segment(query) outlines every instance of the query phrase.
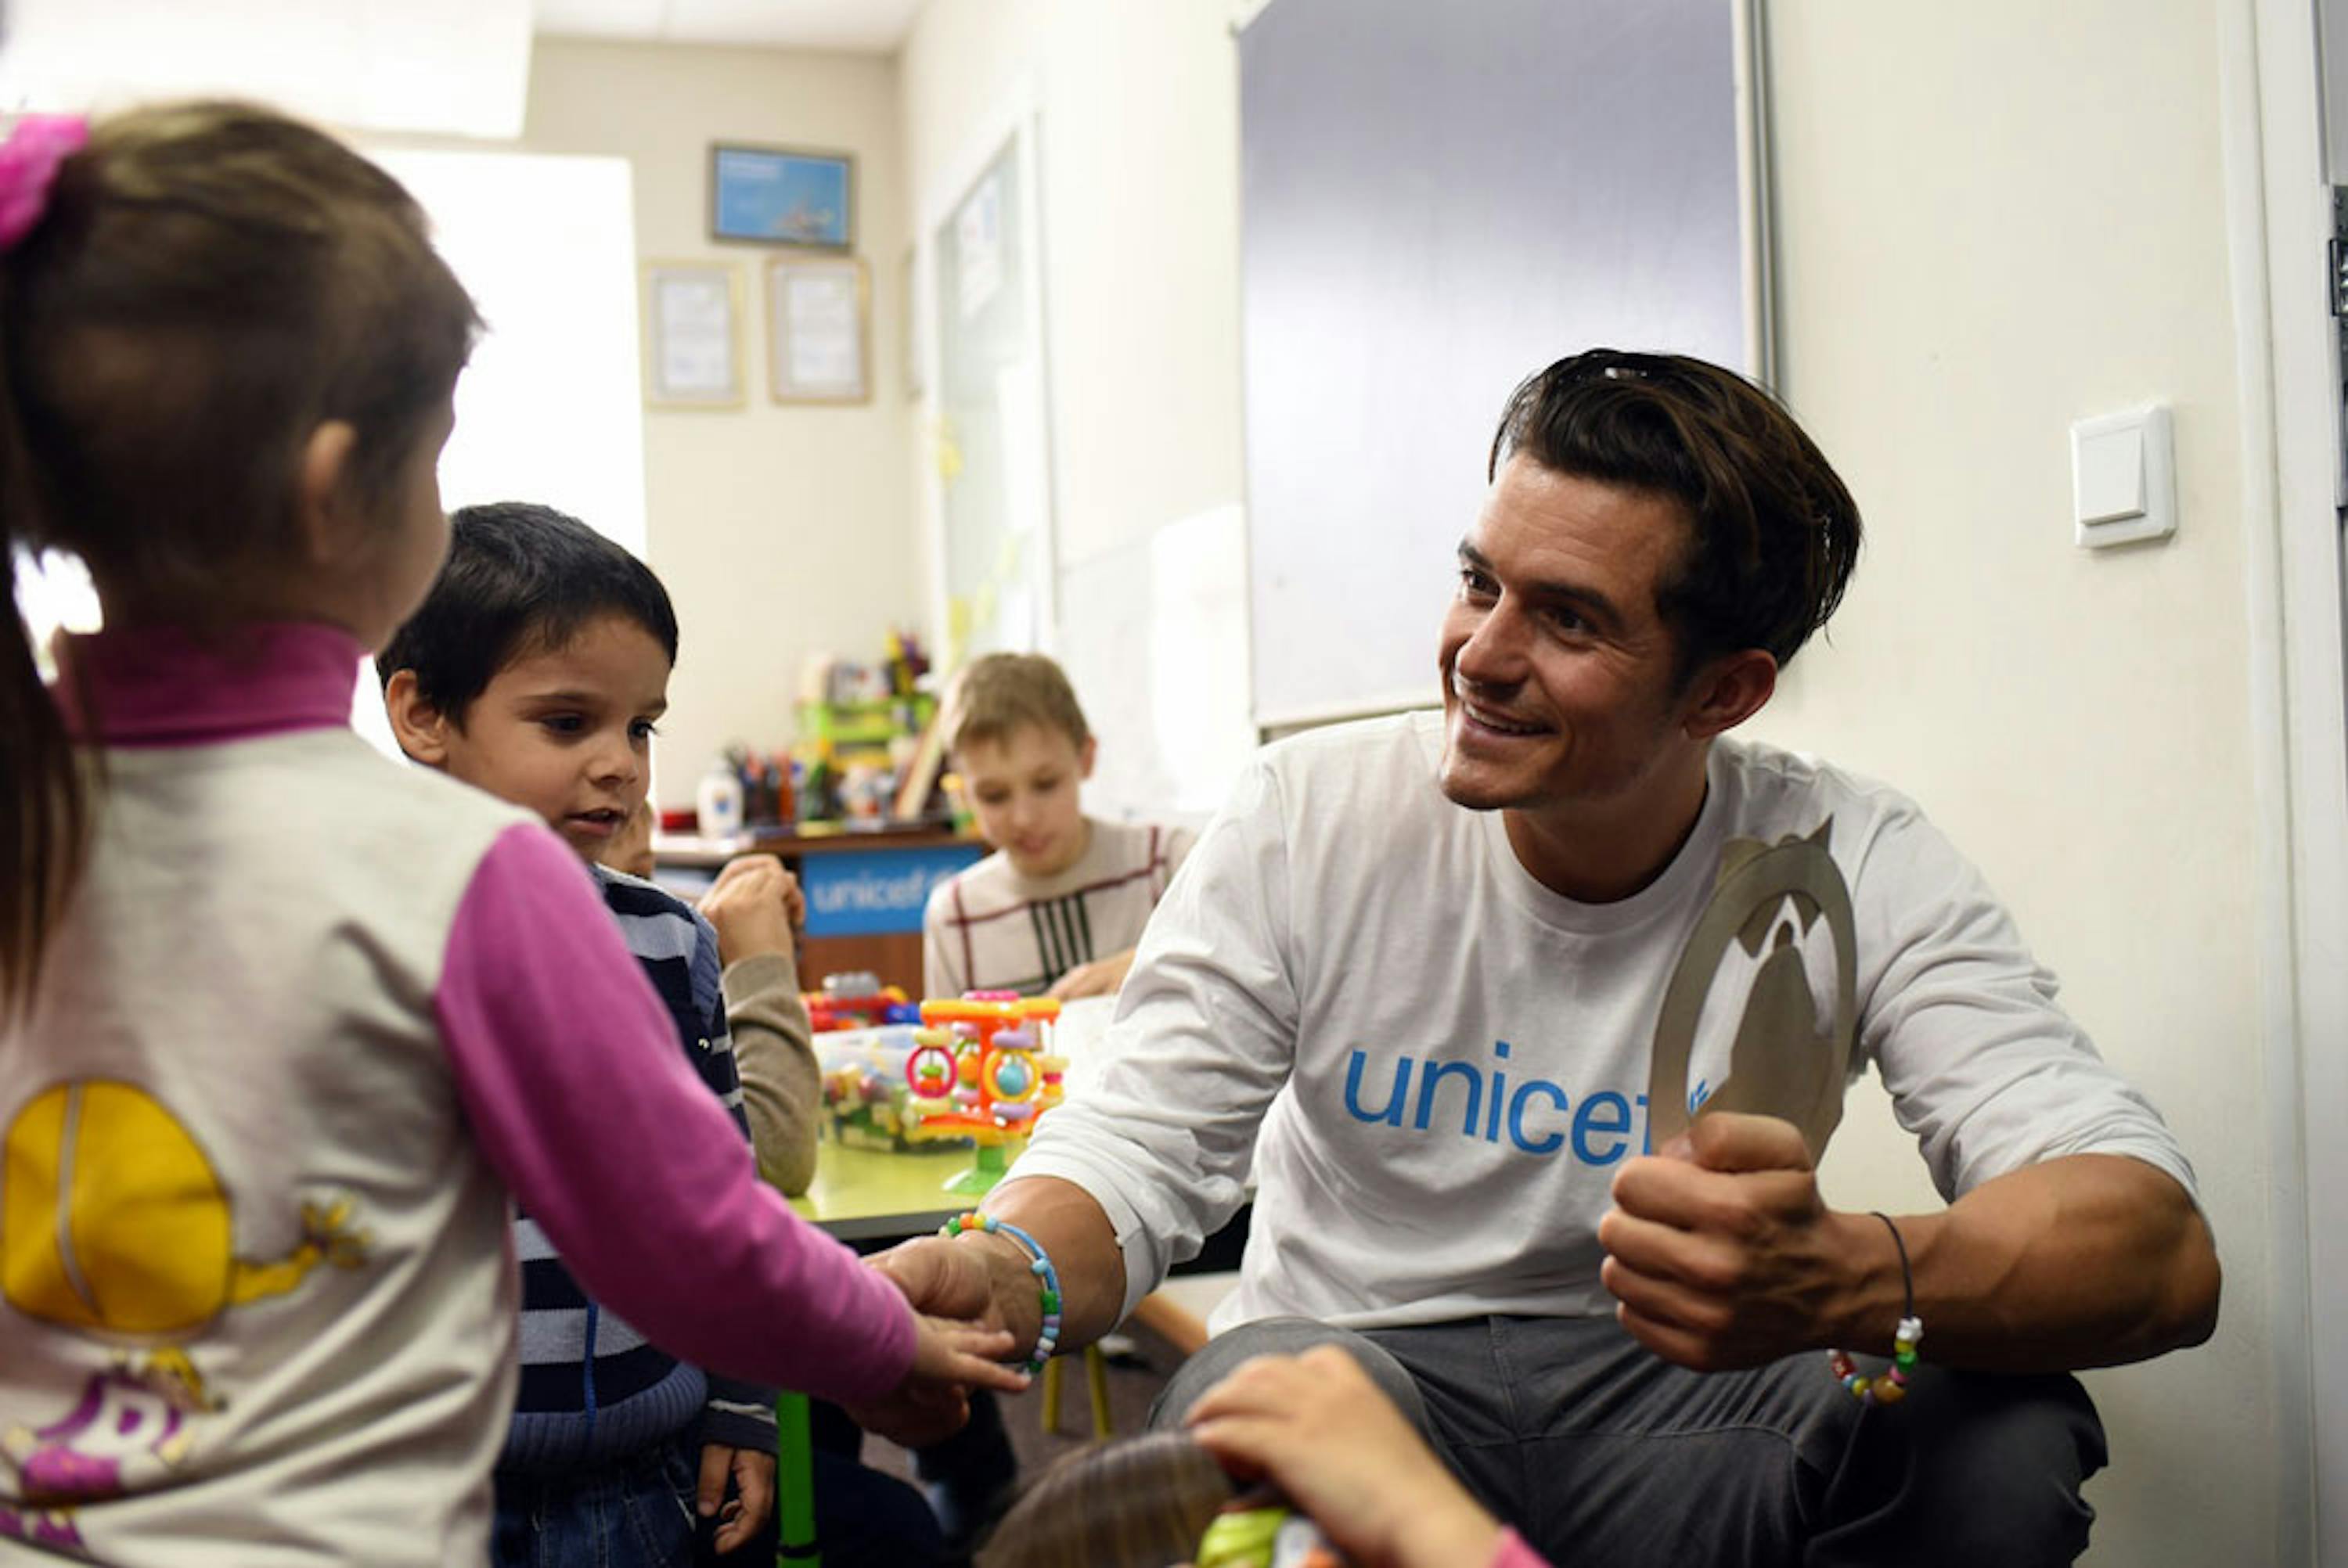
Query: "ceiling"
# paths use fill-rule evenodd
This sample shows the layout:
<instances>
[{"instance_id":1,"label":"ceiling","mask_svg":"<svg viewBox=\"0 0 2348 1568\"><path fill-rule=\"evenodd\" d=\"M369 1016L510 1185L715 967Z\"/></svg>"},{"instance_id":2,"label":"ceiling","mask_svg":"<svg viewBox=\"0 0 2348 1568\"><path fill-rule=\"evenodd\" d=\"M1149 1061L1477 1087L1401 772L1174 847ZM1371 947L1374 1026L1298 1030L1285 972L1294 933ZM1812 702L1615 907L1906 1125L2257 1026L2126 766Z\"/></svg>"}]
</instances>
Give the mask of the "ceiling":
<instances>
[{"instance_id":1,"label":"ceiling","mask_svg":"<svg viewBox=\"0 0 2348 1568\"><path fill-rule=\"evenodd\" d=\"M0 62L9 108L77 112L149 97L207 93L252 97L351 129L433 132L491 138L513 138L522 131L532 32L622 40L788 47L890 56L903 44L925 0L0 0L7 26Z\"/></svg>"},{"instance_id":2,"label":"ceiling","mask_svg":"<svg viewBox=\"0 0 2348 1568\"><path fill-rule=\"evenodd\" d=\"M252 98L350 129L438 132L492 138L516 138L523 126L533 17L530 0L219 0L207 5L168 0L2 0L8 26L0 67L10 107L77 113L157 97L220 95Z\"/></svg>"},{"instance_id":3,"label":"ceiling","mask_svg":"<svg viewBox=\"0 0 2348 1568\"><path fill-rule=\"evenodd\" d=\"M924 0L534 0L535 27L541 34L641 41L749 45L883 54L894 53L908 33Z\"/></svg>"}]
</instances>

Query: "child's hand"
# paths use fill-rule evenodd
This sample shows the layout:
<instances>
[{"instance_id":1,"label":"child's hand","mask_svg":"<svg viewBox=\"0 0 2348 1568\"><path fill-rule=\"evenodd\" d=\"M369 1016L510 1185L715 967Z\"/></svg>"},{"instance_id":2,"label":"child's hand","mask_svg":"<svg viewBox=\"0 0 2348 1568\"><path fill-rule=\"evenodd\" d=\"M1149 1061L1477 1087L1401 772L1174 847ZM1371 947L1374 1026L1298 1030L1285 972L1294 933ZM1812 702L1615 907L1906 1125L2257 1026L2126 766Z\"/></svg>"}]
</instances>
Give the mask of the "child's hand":
<instances>
[{"instance_id":1,"label":"child's hand","mask_svg":"<svg viewBox=\"0 0 2348 1568\"><path fill-rule=\"evenodd\" d=\"M896 1390L878 1402L848 1407L849 1415L860 1426L906 1448L924 1448L959 1430L968 1417L967 1393L977 1386L1008 1393L1023 1392L1030 1383L1026 1372L1001 1365L997 1358L1011 1354L1014 1341L1009 1331L985 1328L967 1321L916 1314L917 1345L914 1366Z\"/></svg>"},{"instance_id":2,"label":"child's hand","mask_svg":"<svg viewBox=\"0 0 2348 1568\"><path fill-rule=\"evenodd\" d=\"M1135 949L1128 948L1122 952L1076 967L1064 974L1048 990L1049 997L1064 1000L1093 996L1114 995L1121 987L1134 961Z\"/></svg>"},{"instance_id":3,"label":"child's hand","mask_svg":"<svg viewBox=\"0 0 2348 1568\"><path fill-rule=\"evenodd\" d=\"M726 864L697 907L717 933L720 962L728 966L743 958L769 954L793 959L795 953L794 931L804 919L805 899L797 879L773 855L740 856Z\"/></svg>"},{"instance_id":4,"label":"child's hand","mask_svg":"<svg viewBox=\"0 0 2348 1568\"><path fill-rule=\"evenodd\" d=\"M774 1505L777 1460L773 1454L751 1449L708 1443L702 1449L697 1490L697 1511L703 1518L719 1517L721 1522L712 1541L717 1553L729 1553L756 1535L770 1514ZM724 1500L729 1477L734 1481L736 1495L730 1502Z\"/></svg>"},{"instance_id":5,"label":"child's hand","mask_svg":"<svg viewBox=\"0 0 2348 1568\"><path fill-rule=\"evenodd\" d=\"M804 936L807 921L807 902L804 890L797 876L786 868L782 874L788 924L795 940Z\"/></svg>"},{"instance_id":6,"label":"child's hand","mask_svg":"<svg viewBox=\"0 0 2348 1568\"><path fill-rule=\"evenodd\" d=\"M1010 1394L1025 1391L1030 1379L1025 1371L1001 1364L999 1358L1011 1354L1014 1341L1009 1331L984 1327L975 1322L916 1315L918 1337L915 1361L906 1384L953 1385L961 1389L985 1388Z\"/></svg>"},{"instance_id":7,"label":"child's hand","mask_svg":"<svg viewBox=\"0 0 2348 1568\"><path fill-rule=\"evenodd\" d=\"M1350 1354L1334 1346L1321 1346L1296 1357L1262 1357L1246 1362L1196 1401L1185 1419L1196 1440L1242 1478L1267 1476L1363 1568L1449 1568L1490 1562L1498 1546L1501 1528L1466 1492Z\"/></svg>"}]
</instances>

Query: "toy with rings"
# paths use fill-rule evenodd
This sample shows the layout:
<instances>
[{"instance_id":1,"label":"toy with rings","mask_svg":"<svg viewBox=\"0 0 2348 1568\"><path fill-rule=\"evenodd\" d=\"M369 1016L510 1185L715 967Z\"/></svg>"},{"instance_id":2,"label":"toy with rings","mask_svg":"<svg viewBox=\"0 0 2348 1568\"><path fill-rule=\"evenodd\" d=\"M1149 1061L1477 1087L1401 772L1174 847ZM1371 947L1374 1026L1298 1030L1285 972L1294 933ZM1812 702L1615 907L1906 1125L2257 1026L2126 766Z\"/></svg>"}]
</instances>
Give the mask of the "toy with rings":
<instances>
[{"instance_id":1,"label":"toy with rings","mask_svg":"<svg viewBox=\"0 0 2348 1568\"><path fill-rule=\"evenodd\" d=\"M945 1183L946 1190L967 1194L989 1191L1008 1166L1004 1144L1031 1132L1040 1114L1060 1102L1065 1061L1046 1050L1049 1030L1059 1014L1057 999L997 992L974 992L956 999L932 999L921 1004L922 1023L905 1063L908 1100L905 1135L911 1143L964 1138L978 1145L978 1163Z\"/></svg>"}]
</instances>

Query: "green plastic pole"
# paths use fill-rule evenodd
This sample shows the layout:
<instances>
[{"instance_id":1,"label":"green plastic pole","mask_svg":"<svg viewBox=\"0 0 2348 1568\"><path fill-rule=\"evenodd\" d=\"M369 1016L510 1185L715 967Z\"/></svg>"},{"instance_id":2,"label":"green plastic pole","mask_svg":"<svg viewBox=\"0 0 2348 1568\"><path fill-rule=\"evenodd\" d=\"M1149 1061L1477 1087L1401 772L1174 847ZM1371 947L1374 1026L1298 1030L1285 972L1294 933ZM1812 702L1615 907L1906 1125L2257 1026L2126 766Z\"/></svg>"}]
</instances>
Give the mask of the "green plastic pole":
<instances>
[{"instance_id":1,"label":"green plastic pole","mask_svg":"<svg viewBox=\"0 0 2348 1568\"><path fill-rule=\"evenodd\" d=\"M777 1505L778 1522L778 1568L820 1568L821 1556L815 1518L815 1500L808 1400L805 1394L787 1391L779 1395L776 1408L778 1429Z\"/></svg>"}]
</instances>

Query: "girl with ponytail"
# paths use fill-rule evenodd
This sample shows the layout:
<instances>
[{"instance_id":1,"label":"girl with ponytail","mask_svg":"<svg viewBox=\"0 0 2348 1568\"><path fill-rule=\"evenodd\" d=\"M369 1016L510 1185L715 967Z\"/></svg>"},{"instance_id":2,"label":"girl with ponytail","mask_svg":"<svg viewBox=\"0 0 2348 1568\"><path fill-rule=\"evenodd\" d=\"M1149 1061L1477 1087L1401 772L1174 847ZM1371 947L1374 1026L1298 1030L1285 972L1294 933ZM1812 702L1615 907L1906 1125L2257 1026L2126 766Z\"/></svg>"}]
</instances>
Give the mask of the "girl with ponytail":
<instances>
[{"instance_id":1,"label":"girl with ponytail","mask_svg":"<svg viewBox=\"0 0 2348 1568\"><path fill-rule=\"evenodd\" d=\"M489 1556L491 1471L513 1403L518 1286L506 1222L517 1197L594 1297L672 1356L745 1379L863 1403L1023 1383L991 1361L1009 1337L913 1316L897 1288L789 1212L674 1044L672 1026L573 854L534 816L432 773L387 763L348 728L360 665L423 599L448 545L435 470L478 320L410 197L386 173L321 132L250 105L198 103L80 120L18 119L0 153L0 553L62 548L88 565L105 627L60 641L57 688L44 690L23 623L0 640L0 1539L118 1564L480 1563Z\"/></svg>"}]
</instances>

